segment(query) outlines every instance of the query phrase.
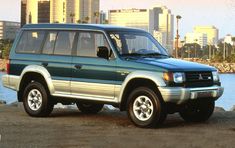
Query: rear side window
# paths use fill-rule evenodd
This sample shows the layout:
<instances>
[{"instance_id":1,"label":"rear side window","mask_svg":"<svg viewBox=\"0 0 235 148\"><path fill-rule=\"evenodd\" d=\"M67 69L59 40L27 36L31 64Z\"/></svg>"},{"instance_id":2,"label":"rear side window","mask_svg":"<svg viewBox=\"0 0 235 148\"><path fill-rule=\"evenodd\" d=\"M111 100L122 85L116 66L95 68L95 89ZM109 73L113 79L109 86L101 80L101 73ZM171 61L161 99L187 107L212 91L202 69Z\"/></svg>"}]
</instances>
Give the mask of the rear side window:
<instances>
[{"instance_id":1,"label":"rear side window","mask_svg":"<svg viewBox=\"0 0 235 148\"><path fill-rule=\"evenodd\" d=\"M53 54L54 47L57 36L57 32L49 32L47 35L47 36L43 49L43 54Z\"/></svg>"},{"instance_id":2,"label":"rear side window","mask_svg":"<svg viewBox=\"0 0 235 148\"><path fill-rule=\"evenodd\" d=\"M48 32L45 43L43 49L43 54L47 54L62 55L71 55L72 50L73 46L73 44L76 32L68 31L63 31L57 32L53 31L55 32Z\"/></svg>"},{"instance_id":3,"label":"rear side window","mask_svg":"<svg viewBox=\"0 0 235 148\"><path fill-rule=\"evenodd\" d=\"M63 32L59 32L57 37L56 46L55 44L54 54L57 55L71 55L72 50L73 46L73 44L76 32L75 34L75 32L67 31L61 31Z\"/></svg>"},{"instance_id":4,"label":"rear side window","mask_svg":"<svg viewBox=\"0 0 235 148\"><path fill-rule=\"evenodd\" d=\"M24 31L22 34L22 35L17 45L16 50L17 53L40 53L40 51L45 34L45 32L43 31Z\"/></svg>"}]
</instances>

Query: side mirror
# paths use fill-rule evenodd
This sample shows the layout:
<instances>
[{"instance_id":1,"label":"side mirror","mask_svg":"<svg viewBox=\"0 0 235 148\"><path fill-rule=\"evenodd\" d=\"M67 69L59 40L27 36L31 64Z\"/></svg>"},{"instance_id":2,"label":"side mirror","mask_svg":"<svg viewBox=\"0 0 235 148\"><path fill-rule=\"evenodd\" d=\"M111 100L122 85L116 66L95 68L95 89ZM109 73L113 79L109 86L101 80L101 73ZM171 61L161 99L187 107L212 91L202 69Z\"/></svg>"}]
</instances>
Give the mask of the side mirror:
<instances>
[{"instance_id":1,"label":"side mirror","mask_svg":"<svg viewBox=\"0 0 235 148\"><path fill-rule=\"evenodd\" d=\"M109 49L107 47L103 46L99 46L98 48L97 55L99 58L103 58L108 60L109 58Z\"/></svg>"}]
</instances>

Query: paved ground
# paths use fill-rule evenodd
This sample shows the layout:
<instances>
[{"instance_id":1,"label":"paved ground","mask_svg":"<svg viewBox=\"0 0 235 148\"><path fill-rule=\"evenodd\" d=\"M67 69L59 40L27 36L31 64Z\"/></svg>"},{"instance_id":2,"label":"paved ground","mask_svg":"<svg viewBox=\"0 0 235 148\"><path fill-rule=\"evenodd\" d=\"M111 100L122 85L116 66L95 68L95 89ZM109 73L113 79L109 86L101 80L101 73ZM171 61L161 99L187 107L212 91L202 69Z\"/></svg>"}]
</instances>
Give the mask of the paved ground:
<instances>
[{"instance_id":1,"label":"paved ground","mask_svg":"<svg viewBox=\"0 0 235 148\"><path fill-rule=\"evenodd\" d=\"M32 118L27 115L22 108L16 107L12 107L0 106L0 133L1 137L0 142L0 148L15 147L13 148L42 147L110 147L114 148L119 147L139 147L143 148L160 147L191 147L189 148L198 147L224 147L222 148L231 147L235 147L235 112L215 112L212 118L207 123L199 124L185 123L177 114L168 116L167 120L163 126L163 127L156 129L141 129L136 127L128 120L125 112L111 111L103 111L96 115L84 115L76 110L72 110L58 109L54 110L51 116L47 118Z\"/></svg>"}]
</instances>

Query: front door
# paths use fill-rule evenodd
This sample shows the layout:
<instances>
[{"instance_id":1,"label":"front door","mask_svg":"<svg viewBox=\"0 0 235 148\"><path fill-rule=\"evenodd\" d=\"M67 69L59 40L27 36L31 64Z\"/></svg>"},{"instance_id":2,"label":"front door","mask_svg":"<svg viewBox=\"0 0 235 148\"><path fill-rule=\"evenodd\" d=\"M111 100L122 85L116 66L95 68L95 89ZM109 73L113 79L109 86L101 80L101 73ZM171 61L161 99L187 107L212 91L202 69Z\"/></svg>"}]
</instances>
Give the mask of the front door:
<instances>
[{"instance_id":1,"label":"front door","mask_svg":"<svg viewBox=\"0 0 235 148\"><path fill-rule=\"evenodd\" d=\"M76 51L72 60L72 65L74 66L72 78L71 83L71 91L72 95L75 95L81 97L81 99L96 99L101 101L110 100L114 100L114 93L116 78L116 61L114 57L109 60L103 59L97 57L97 47L101 46L105 46L110 48L105 37L103 33L99 32L79 31L76 47Z\"/></svg>"}]
</instances>

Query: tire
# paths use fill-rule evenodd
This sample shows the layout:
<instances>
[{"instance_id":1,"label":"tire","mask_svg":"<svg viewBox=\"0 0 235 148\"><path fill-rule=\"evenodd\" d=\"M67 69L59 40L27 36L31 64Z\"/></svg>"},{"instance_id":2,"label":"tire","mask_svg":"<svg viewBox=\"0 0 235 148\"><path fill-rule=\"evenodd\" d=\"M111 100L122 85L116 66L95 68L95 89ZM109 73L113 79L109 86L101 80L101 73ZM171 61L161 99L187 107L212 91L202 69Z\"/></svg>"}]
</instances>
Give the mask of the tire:
<instances>
[{"instance_id":1,"label":"tire","mask_svg":"<svg viewBox=\"0 0 235 148\"><path fill-rule=\"evenodd\" d=\"M33 117L45 117L49 115L53 110L54 105L49 99L49 95L46 90L44 86L41 83L37 82L31 82L33 83L29 83L26 87L23 94L23 103L25 110L27 114Z\"/></svg>"},{"instance_id":2,"label":"tire","mask_svg":"<svg viewBox=\"0 0 235 148\"><path fill-rule=\"evenodd\" d=\"M80 103L76 103L78 108L82 113L91 114L95 114L101 111L104 105L105 104L101 104L89 103L84 103L78 102Z\"/></svg>"},{"instance_id":3,"label":"tire","mask_svg":"<svg viewBox=\"0 0 235 148\"><path fill-rule=\"evenodd\" d=\"M128 116L133 123L137 126L143 128L149 128L156 127L160 125L165 121L167 114L166 110L166 106L164 102L158 94L151 89L146 87L140 87L131 92L131 93L128 98L127 107Z\"/></svg>"},{"instance_id":4,"label":"tire","mask_svg":"<svg viewBox=\"0 0 235 148\"><path fill-rule=\"evenodd\" d=\"M179 112L181 117L186 121L189 122L202 122L206 121L210 118L213 113L215 105L215 101L209 100L199 100L191 102L190 102L186 105L185 105L183 109Z\"/></svg>"}]
</instances>

